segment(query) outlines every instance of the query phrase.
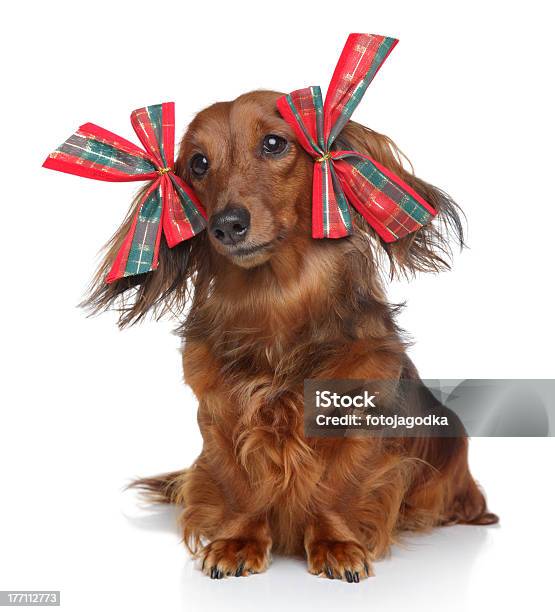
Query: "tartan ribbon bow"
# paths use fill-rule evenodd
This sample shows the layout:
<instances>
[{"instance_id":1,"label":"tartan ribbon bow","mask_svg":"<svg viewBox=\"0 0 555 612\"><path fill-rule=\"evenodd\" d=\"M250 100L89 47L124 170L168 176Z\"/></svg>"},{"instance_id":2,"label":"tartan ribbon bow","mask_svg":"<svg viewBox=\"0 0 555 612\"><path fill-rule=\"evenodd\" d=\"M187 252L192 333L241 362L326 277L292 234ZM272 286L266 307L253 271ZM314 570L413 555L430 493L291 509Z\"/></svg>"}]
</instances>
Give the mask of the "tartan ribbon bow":
<instances>
[{"instance_id":1,"label":"tartan ribbon bow","mask_svg":"<svg viewBox=\"0 0 555 612\"><path fill-rule=\"evenodd\" d=\"M348 202L363 216L385 242L395 241L417 230L433 218L437 212L399 177L368 156L350 150L332 150L332 145L347 123L374 77L398 41L392 38L368 34L350 34L332 77L324 103L320 87L310 87L292 92L277 101L278 110L294 130L300 144L314 159L312 219L313 219L313 238L340 238L352 234L352 222Z\"/></svg>"},{"instance_id":2,"label":"tartan ribbon bow","mask_svg":"<svg viewBox=\"0 0 555 612\"><path fill-rule=\"evenodd\" d=\"M162 231L170 248L202 231L206 225L206 213L191 189L174 172L175 110L173 101L137 109L131 113L131 123L144 149L92 123L85 124L45 159L44 167L93 179L108 181L152 181L140 199L132 224L106 278L107 284L124 277L152 271L158 267L159 248Z\"/></svg>"}]
</instances>

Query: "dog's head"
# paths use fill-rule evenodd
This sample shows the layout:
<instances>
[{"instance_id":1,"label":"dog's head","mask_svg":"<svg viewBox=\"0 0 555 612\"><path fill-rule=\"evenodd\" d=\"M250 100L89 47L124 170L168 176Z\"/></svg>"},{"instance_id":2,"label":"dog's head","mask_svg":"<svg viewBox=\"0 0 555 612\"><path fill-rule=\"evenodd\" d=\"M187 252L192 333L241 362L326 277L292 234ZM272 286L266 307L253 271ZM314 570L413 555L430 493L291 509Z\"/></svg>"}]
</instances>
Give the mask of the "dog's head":
<instances>
[{"instance_id":1,"label":"dog's head","mask_svg":"<svg viewBox=\"0 0 555 612\"><path fill-rule=\"evenodd\" d=\"M95 310L105 309L119 298L121 309L120 324L125 325L140 320L150 309L162 312L175 306L182 307L192 288L200 300L216 274L242 271L247 275L270 269L280 260L297 261L310 250L321 249L328 258L345 248L345 241L358 241L358 249L363 244L371 261L377 261L377 250L387 253L392 272L436 271L446 267L450 252L448 238L451 228L462 245L462 230L456 206L446 194L418 178L403 166L402 155L390 139L352 121L348 123L336 142L337 148L352 149L368 155L399 176L440 213L434 222L392 244L382 243L371 227L358 214L354 214L355 236L341 240L312 240L311 235L311 212L313 161L297 141L293 131L277 110L276 101L283 94L267 91L256 91L241 96L234 101L215 104L200 112L191 123L182 140L176 164L176 171L195 191L209 215L207 231L171 249L161 240L158 270L147 274L121 279L109 285L105 285L104 278L131 225L135 206L131 210L126 221L107 246L106 257L95 279L87 305Z\"/></svg>"},{"instance_id":2,"label":"dog's head","mask_svg":"<svg viewBox=\"0 0 555 612\"><path fill-rule=\"evenodd\" d=\"M177 163L177 170L198 195L208 214L208 239L211 249L237 266L250 268L264 264L295 235L310 235L310 216L312 161L297 143L293 131L280 115L275 103L280 94L262 91L246 94L231 102L217 103L199 113L189 127L182 141Z\"/></svg>"}]
</instances>

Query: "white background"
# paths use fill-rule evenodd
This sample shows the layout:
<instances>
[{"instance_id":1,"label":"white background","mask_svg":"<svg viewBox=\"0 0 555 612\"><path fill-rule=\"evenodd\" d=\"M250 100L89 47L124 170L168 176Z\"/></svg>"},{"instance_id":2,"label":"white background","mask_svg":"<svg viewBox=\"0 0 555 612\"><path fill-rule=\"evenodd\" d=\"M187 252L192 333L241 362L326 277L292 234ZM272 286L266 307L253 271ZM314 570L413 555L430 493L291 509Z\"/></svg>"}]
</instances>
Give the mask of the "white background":
<instances>
[{"instance_id":1,"label":"white background","mask_svg":"<svg viewBox=\"0 0 555 612\"><path fill-rule=\"evenodd\" d=\"M43 158L83 122L92 121L133 140L128 114L139 106L175 99L179 133L202 107L258 87L288 91L316 83L326 86L348 32L367 31L399 37L400 42L369 89L354 118L392 137L409 156L420 176L450 191L468 214L470 249L457 256L454 271L392 286L391 299L409 303L400 321L417 342L411 353L424 378L553 378L553 229L555 225L552 177L554 47L549 2L257 2L19 2L3 7L2 60L2 245L0 474L0 589L60 589L65 610L240 610L305 609L432 610L553 609L553 439L476 439L471 442L471 467L488 494L491 509L502 516L499 528L455 527L408 540L376 568L376 577L358 585L313 578L300 560L278 558L266 575L212 582L195 569L180 542L171 511L150 512L121 490L132 477L186 467L200 450L195 401L181 381L178 339L170 334L173 322L153 322L119 333L110 314L89 320L76 306L96 265L95 254L121 222L136 185L95 182L40 169Z\"/></svg>"}]
</instances>

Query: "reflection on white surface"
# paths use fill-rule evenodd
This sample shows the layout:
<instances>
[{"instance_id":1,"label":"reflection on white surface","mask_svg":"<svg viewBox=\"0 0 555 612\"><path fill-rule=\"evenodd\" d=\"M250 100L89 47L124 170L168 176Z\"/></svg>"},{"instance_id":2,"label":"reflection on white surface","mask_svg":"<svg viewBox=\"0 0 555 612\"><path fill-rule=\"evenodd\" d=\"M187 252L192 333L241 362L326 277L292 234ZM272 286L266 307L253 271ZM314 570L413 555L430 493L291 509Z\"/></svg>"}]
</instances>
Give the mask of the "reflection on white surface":
<instances>
[{"instance_id":1,"label":"reflection on white surface","mask_svg":"<svg viewBox=\"0 0 555 612\"><path fill-rule=\"evenodd\" d=\"M275 558L269 570L263 574L243 579L229 579L218 581L206 580L191 562L183 570L182 597L184 606L189 605L191 610L205 610L209 601L211 607L225 609L260 610L262 601L266 610L310 609L316 604L319 610L336 610L340 607L349 610L373 610L379 602L379 610L408 610L429 609L432 590L434 601L442 600L449 603L449 610L467 609L465 595L476 557L488 539L487 529L456 527L435 532L429 535L407 539L406 548L395 547L390 558L374 565L375 576L357 585L313 576L307 572L305 560L280 557ZM457 594L456 601L451 597L455 590Z\"/></svg>"},{"instance_id":2,"label":"reflection on white surface","mask_svg":"<svg viewBox=\"0 0 555 612\"><path fill-rule=\"evenodd\" d=\"M182 571L180 588L183 610L204 611L213 609L250 611L299 609L310 610L316 603L319 610L337 610L339 606L348 610L376 609L378 603L380 610L430 610L430 600L446 602L450 611L470 609L467 599L468 585L474 571L476 559L487 545L492 531L497 531L499 527L456 526L437 529L428 534L407 536L402 544L394 547L390 557L374 564L375 576L357 585L313 576L308 573L304 559L276 556L267 572L243 578L228 578L217 581L205 577L184 550L185 565ZM130 524L142 530L179 533L176 526L177 510L166 506L151 506L126 516Z\"/></svg>"},{"instance_id":3,"label":"reflection on white surface","mask_svg":"<svg viewBox=\"0 0 555 612\"><path fill-rule=\"evenodd\" d=\"M122 513L131 525L144 530L153 531L158 531L179 534L178 519L180 509L173 505L149 504L137 503L137 499L133 491L126 491L124 495L124 500L122 509Z\"/></svg>"}]
</instances>

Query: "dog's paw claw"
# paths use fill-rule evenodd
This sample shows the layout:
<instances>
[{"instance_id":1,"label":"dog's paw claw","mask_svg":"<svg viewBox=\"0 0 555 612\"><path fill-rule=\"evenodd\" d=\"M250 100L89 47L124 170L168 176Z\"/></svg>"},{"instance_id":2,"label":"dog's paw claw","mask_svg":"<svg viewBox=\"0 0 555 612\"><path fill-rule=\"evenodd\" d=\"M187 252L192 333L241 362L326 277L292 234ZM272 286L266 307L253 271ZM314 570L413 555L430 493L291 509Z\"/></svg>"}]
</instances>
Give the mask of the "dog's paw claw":
<instances>
[{"instance_id":1,"label":"dog's paw claw","mask_svg":"<svg viewBox=\"0 0 555 612\"><path fill-rule=\"evenodd\" d=\"M239 566L237 568L235 573L235 577L241 577L245 566L245 564L244 562L240 562Z\"/></svg>"},{"instance_id":2,"label":"dog's paw claw","mask_svg":"<svg viewBox=\"0 0 555 612\"><path fill-rule=\"evenodd\" d=\"M372 575L368 551L356 542L324 541L311 543L307 549L308 557L308 568L311 573L332 579L338 578L349 583L359 583L363 579Z\"/></svg>"},{"instance_id":3,"label":"dog's paw claw","mask_svg":"<svg viewBox=\"0 0 555 612\"><path fill-rule=\"evenodd\" d=\"M223 539L213 541L204 548L203 552L202 571L213 579L220 579L226 577L240 577L262 572L268 567L270 558L269 551L271 545L253 540L245 540Z\"/></svg>"}]
</instances>

